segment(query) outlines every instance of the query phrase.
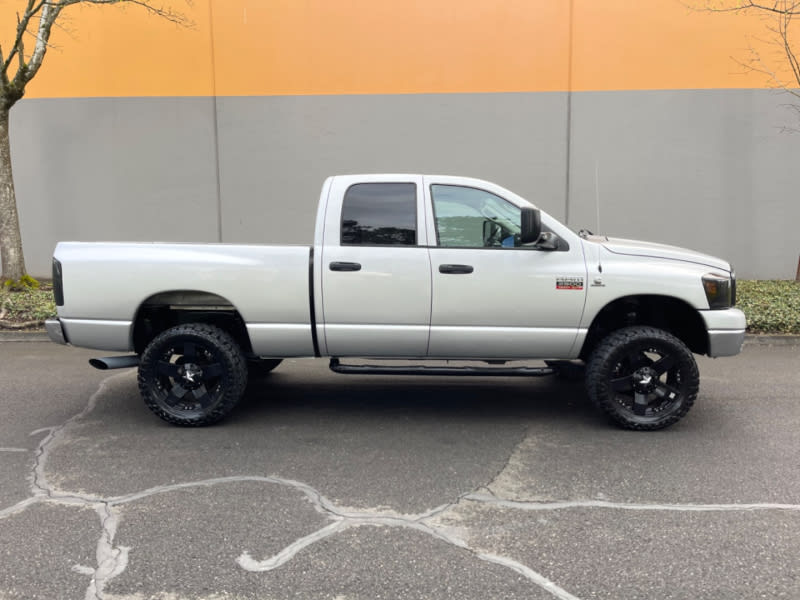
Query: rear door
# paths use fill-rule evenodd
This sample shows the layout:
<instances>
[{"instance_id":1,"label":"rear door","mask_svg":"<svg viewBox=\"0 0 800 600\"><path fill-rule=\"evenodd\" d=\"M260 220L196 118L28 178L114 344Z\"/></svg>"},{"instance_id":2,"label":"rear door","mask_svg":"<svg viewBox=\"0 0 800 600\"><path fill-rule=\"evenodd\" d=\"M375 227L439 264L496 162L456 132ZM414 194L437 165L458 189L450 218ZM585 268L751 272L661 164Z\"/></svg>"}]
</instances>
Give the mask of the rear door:
<instances>
[{"instance_id":1,"label":"rear door","mask_svg":"<svg viewBox=\"0 0 800 600\"><path fill-rule=\"evenodd\" d=\"M331 356L422 357L427 353L431 303L431 274L427 243L422 176L399 175L367 177L337 177L333 181L329 192L320 265L324 330L323 353Z\"/></svg>"}]
</instances>

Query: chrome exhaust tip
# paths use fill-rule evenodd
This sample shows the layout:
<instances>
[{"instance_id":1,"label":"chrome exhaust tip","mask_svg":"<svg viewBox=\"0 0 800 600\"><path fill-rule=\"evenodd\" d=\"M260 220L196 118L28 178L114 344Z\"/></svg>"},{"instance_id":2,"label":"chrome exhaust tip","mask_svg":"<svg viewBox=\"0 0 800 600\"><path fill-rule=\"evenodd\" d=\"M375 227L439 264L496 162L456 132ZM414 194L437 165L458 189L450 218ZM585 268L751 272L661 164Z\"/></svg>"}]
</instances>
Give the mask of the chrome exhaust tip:
<instances>
[{"instance_id":1,"label":"chrome exhaust tip","mask_svg":"<svg viewBox=\"0 0 800 600\"><path fill-rule=\"evenodd\" d=\"M127 356L117 356L97 358L93 358L89 360L89 364L95 368L100 370L104 370L124 368L135 367L139 365L139 355L129 355Z\"/></svg>"}]
</instances>

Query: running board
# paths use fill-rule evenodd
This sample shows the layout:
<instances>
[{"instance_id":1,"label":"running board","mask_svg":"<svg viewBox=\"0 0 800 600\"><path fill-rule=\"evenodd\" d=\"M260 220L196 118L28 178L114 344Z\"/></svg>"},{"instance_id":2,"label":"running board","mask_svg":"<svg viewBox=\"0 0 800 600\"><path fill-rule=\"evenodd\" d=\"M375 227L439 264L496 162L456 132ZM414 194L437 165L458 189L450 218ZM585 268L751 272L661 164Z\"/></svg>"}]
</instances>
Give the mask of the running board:
<instances>
[{"instance_id":1,"label":"running board","mask_svg":"<svg viewBox=\"0 0 800 600\"><path fill-rule=\"evenodd\" d=\"M472 366L456 367L449 367L410 365L397 366L381 365L360 365L342 364L337 358L331 358L329 367L332 371L340 374L363 375L400 375L457 376L472 376L537 377L555 374L555 369L548 367L476 367Z\"/></svg>"}]
</instances>

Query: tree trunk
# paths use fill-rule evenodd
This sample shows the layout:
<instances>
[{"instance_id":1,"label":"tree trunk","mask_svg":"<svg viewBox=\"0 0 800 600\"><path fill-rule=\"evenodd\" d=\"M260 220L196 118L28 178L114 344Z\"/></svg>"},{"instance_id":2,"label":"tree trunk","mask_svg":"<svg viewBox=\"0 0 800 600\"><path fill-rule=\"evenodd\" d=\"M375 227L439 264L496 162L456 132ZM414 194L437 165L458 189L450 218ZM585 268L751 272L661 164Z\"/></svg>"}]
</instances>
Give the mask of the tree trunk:
<instances>
[{"instance_id":1,"label":"tree trunk","mask_svg":"<svg viewBox=\"0 0 800 600\"><path fill-rule=\"evenodd\" d=\"M16 281L23 277L26 273L13 178L10 149L9 122L9 109L0 107L0 255L2 267L1 278Z\"/></svg>"}]
</instances>

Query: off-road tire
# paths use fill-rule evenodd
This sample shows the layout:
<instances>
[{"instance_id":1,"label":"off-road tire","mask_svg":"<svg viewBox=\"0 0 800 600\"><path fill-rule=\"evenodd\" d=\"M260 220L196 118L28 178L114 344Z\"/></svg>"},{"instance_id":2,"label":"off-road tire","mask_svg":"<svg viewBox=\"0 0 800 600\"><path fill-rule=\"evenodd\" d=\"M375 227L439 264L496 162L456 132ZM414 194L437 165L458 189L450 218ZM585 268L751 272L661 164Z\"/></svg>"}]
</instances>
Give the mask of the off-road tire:
<instances>
[{"instance_id":1,"label":"off-road tire","mask_svg":"<svg viewBox=\"0 0 800 600\"><path fill-rule=\"evenodd\" d=\"M693 354L682 341L668 332L649 326L633 326L614 331L600 343L589 358L586 370L586 385L589 398L617 424L625 428L635 430L659 430L674 424L686 415L695 401L699 388L699 372Z\"/></svg>"},{"instance_id":2,"label":"off-road tire","mask_svg":"<svg viewBox=\"0 0 800 600\"><path fill-rule=\"evenodd\" d=\"M246 360L239 346L229 334L220 328L208 324L194 323L175 326L161 333L148 344L141 357L138 373L139 390L146 405L156 415L169 423L181 426L201 426L215 423L227 416L240 401L247 383L247 369Z\"/></svg>"}]
</instances>

